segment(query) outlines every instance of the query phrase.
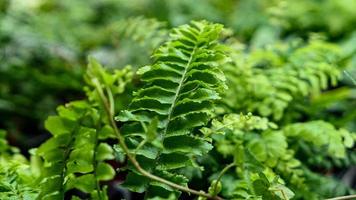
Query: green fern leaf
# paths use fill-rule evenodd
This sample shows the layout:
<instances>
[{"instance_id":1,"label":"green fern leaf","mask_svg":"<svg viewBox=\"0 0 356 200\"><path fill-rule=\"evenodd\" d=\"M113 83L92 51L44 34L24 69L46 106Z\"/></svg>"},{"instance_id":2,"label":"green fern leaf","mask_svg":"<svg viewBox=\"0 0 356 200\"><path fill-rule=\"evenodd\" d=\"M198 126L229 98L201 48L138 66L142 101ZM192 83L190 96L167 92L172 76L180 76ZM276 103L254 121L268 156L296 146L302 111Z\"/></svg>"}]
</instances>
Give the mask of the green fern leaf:
<instances>
[{"instance_id":1,"label":"green fern leaf","mask_svg":"<svg viewBox=\"0 0 356 200\"><path fill-rule=\"evenodd\" d=\"M318 94L329 86L336 84L341 75L341 70L339 66L340 56L340 49L335 45L320 41L316 41L312 40L310 43L300 48L294 48L287 45L277 45L264 49L253 50L247 54L243 52L232 51L233 62L232 65L224 65L224 71L228 80L227 82L230 89L227 93L223 101L231 109L238 112L256 112L265 117L270 117L277 121L282 119L285 111L291 104L300 98Z\"/></svg>"},{"instance_id":2,"label":"green fern leaf","mask_svg":"<svg viewBox=\"0 0 356 200\"><path fill-rule=\"evenodd\" d=\"M100 98L96 90L92 90L93 84L98 84L108 89L113 101L115 95L122 94L125 90L126 84L131 81L132 73L128 67L121 70L115 70L113 74L108 73L102 66L91 58L85 78L87 83L86 91L89 101L74 101L58 108L58 115L49 117L45 123L46 129L51 132L52 137L40 146L37 150L37 155L43 159L41 189L40 199L63 199L66 191L75 188L91 195L91 199L107 199L105 189L100 186L99 182L111 180L115 175L115 170L108 164L104 162L107 160L114 159L114 152L111 146L110 146L103 141L110 138L116 138L113 129L108 125L107 118L100 115Z\"/></svg>"},{"instance_id":3,"label":"green fern leaf","mask_svg":"<svg viewBox=\"0 0 356 200\"><path fill-rule=\"evenodd\" d=\"M0 129L0 199L4 200L27 199L37 199L39 195L39 188L37 187L38 181L38 177L36 171L37 169L33 168L28 161L23 155L19 154L20 150L16 148L9 145L5 139L6 132Z\"/></svg>"},{"instance_id":4,"label":"green fern leaf","mask_svg":"<svg viewBox=\"0 0 356 200\"><path fill-rule=\"evenodd\" d=\"M68 103L67 106L58 108L59 114L58 116L49 117L45 124L46 128L52 133L53 137L48 140L37 149L37 153L44 161L41 186L41 190L40 199L63 199L66 191L70 189L75 188L90 193L95 190L100 194L100 188L96 188L98 181L109 179L106 177L98 176L99 168L104 158L112 158L112 156L104 155L103 151L98 151L99 147L104 145L98 142L98 133L94 127L98 122L95 116L97 111L84 101ZM100 152L101 160L97 159ZM106 149L106 152L111 151Z\"/></svg>"},{"instance_id":5,"label":"green fern leaf","mask_svg":"<svg viewBox=\"0 0 356 200\"><path fill-rule=\"evenodd\" d=\"M330 156L338 158L343 158L346 156L346 152L347 148L352 148L355 142L355 133L352 133L344 129L336 129L332 124L319 120L321 121L311 121L303 123L297 123L286 126L283 130L284 133L287 137L296 138L306 141L317 147L327 146L327 151Z\"/></svg>"},{"instance_id":6,"label":"green fern leaf","mask_svg":"<svg viewBox=\"0 0 356 200\"><path fill-rule=\"evenodd\" d=\"M172 30L170 40L163 45L153 54L154 62L153 66L146 66L137 71L141 76L141 80L146 83L144 87L136 92L128 110L122 112L116 119L125 123L121 130L125 136L133 153L144 156L146 165L148 159L157 164L156 169L152 168L155 174L167 174L169 170L183 167L181 160L188 160L197 155L202 155L208 152L213 147L207 140L192 132L194 128L205 125L212 116L213 103L220 98L220 92L226 88L224 76L219 67L225 59L224 52L224 47L217 42L222 26L217 24L212 24L204 22L193 22L189 25L184 25ZM149 125L153 119L158 119L156 127L157 137L156 142L162 145L154 145L152 141L152 133L148 132ZM155 190L160 187L166 190L162 185L155 185ZM140 143L151 143L138 148ZM133 183L129 175L127 183ZM143 191L141 186L134 186ZM147 154L147 147L151 153ZM179 158L174 161L174 157Z\"/></svg>"},{"instance_id":7,"label":"green fern leaf","mask_svg":"<svg viewBox=\"0 0 356 200\"><path fill-rule=\"evenodd\" d=\"M110 25L110 28L113 33L111 35L117 35L119 40L130 39L136 42L141 46L145 47L150 50L152 50L158 46L167 36L168 32L166 28L166 23L158 21L153 18L147 18L141 16L137 17L132 17L127 19L121 20Z\"/></svg>"}]
</instances>

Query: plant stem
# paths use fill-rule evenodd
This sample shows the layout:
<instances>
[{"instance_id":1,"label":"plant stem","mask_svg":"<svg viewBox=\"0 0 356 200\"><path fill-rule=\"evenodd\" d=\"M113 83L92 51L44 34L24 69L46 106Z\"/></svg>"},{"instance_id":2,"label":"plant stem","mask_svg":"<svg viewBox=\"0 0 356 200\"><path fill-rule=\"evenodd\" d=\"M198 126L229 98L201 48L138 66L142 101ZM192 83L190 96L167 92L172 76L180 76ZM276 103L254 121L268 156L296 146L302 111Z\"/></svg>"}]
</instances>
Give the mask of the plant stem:
<instances>
[{"instance_id":1,"label":"plant stem","mask_svg":"<svg viewBox=\"0 0 356 200\"><path fill-rule=\"evenodd\" d=\"M129 149L126 144L124 140L124 138L121 134L114 120L114 115L113 111L114 105L110 105L110 102L114 103L111 101L109 102L103 91L103 90L97 78L93 78L91 83L94 83L96 91L97 91L101 101L102 101L104 109L107 115L109 122L115 133L119 141L120 146L126 154L129 160L142 175L147 177L148 178L165 184L175 189L185 192L193 194L204 197L208 199L215 200L223 200L223 198L217 196L213 196L209 194L202 191L198 191L193 189L188 188L167 180L158 176L154 175L142 168L138 162L133 154L131 154Z\"/></svg>"},{"instance_id":2,"label":"plant stem","mask_svg":"<svg viewBox=\"0 0 356 200\"><path fill-rule=\"evenodd\" d=\"M325 199L328 200L347 200L356 199L356 195L350 195L346 196L343 196L331 198Z\"/></svg>"},{"instance_id":3,"label":"plant stem","mask_svg":"<svg viewBox=\"0 0 356 200\"><path fill-rule=\"evenodd\" d=\"M217 195L217 187L219 182L224 174L231 168L237 164L234 163L232 163L228 165L224 168L223 169L218 176L218 179L217 177L216 182L214 186L214 193L212 194Z\"/></svg>"},{"instance_id":4,"label":"plant stem","mask_svg":"<svg viewBox=\"0 0 356 200\"><path fill-rule=\"evenodd\" d=\"M99 143L98 138L99 132L97 131L96 130L95 135L94 149L93 162L93 166L94 170L93 172L95 185L98 197L99 200L102 200L101 190L100 185L100 183L97 177L97 168L98 164L97 159L97 151ZM100 124L96 127L98 131L99 130Z\"/></svg>"},{"instance_id":5,"label":"plant stem","mask_svg":"<svg viewBox=\"0 0 356 200\"><path fill-rule=\"evenodd\" d=\"M345 70L344 69L344 74L352 81L355 86L356 84L356 80Z\"/></svg>"}]
</instances>

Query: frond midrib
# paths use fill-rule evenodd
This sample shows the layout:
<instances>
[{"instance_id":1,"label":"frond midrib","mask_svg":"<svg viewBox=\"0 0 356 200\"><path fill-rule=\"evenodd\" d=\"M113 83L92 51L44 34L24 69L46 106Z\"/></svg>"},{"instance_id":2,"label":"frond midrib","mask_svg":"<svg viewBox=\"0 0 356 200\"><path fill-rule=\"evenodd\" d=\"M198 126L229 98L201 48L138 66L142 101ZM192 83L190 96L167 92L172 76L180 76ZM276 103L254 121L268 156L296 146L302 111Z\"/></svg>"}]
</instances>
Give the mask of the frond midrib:
<instances>
[{"instance_id":1,"label":"frond midrib","mask_svg":"<svg viewBox=\"0 0 356 200\"><path fill-rule=\"evenodd\" d=\"M167 122L164 128L164 130L162 136L163 136L162 139L163 141L167 133L169 125L170 122L172 117L173 111L176 105L178 97L181 92L181 89L183 84L186 77L186 75L191 64L193 57L194 57L197 46L197 42L196 42L193 49L188 61L186 65L180 81L178 86L174 97L172 103L171 107L169 109L167 118Z\"/></svg>"}]
</instances>

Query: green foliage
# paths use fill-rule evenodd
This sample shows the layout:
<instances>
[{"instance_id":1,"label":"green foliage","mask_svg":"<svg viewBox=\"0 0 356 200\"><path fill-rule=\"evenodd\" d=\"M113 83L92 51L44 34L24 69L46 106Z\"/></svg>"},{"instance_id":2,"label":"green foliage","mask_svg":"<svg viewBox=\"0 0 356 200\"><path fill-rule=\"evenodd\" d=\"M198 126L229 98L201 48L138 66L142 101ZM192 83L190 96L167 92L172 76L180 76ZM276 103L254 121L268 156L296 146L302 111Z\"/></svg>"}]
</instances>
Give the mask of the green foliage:
<instances>
[{"instance_id":1,"label":"green foliage","mask_svg":"<svg viewBox=\"0 0 356 200\"><path fill-rule=\"evenodd\" d=\"M317 28L326 32L332 37L340 36L348 32L352 27L351 23L355 23L356 15L352 11L351 7L356 6L355 2L351 1L344 0L338 1L326 0L321 4L317 1L312 1L304 0L297 2L290 0L280 2L276 1L276 4L267 10L271 18L272 23L282 27L284 29L291 31L297 31L314 30ZM307 7L309 9L304 9Z\"/></svg>"},{"instance_id":2,"label":"green foliage","mask_svg":"<svg viewBox=\"0 0 356 200\"><path fill-rule=\"evenodd\" d=\"M164 42L167 38L168 34L167 24L163 22L157 20L153 18L146 18L142 16L137 17L132 17L122 20L115 21L109 24L106 30L107 35L111 38L112 44L116 49L108 49L111 55L104 55L107 54L105 51L98 51L94 56L98 58L103 62L113 66L118 63L122 65L125 64L136 64L141 65L145 64L149 61L151 52ZM100 59L102 55L106 59ZM129 53L134 52L136 53Z\"/></svg>"},{"instance_id":3,"label":"green foliage","mask_svg":"<svg viewBox=\"0 0 356 200\"><path fill-rule=\"evenodd\" d=\"M35 187L37 183L37 178L35 174L34 169L32 171L30 165L26 158L20 154L18 149L14 147L9 146L5 140L6 132L0 129L0 198L5 200L20 199L34 199L38 198L39 190Z\"/></svg>"},{"instance_id":4,"label":"green foliage","mask_svg":"<svg viewBox=\"0 0 356 200\"><path fill-rule=\"evenodd\" d=\"M115 175L115 170L105 161L114 159L113 148L104 141L111 138L116 138L112 128L108 125L107 118L103 118L100 109L100 100L94 90L91 89L93 83L103 84L113 96L124 93L126 83L130 80L131 74L128 68L121 70L117 70L112 74L107 73L95 60L90 59L86 78L88 82L87 92L88 100L78 101L74 101L63 106L57 107L58 115L49 117L45 123L45 127L53 136L44 143L36 150L36 154L43 159L40 199L63 199L66 191L70 190L74 188L91 195L91 199L107 199L105 188L100 186L100 182L111 180Z\"/></svg>"},{"instance_id":5,"label":"green foliage","mask_svg":"<svg viewBox=\"0 0 356 200\"><path fill-rule=\"evenodd\" d=\"M278 127L273 123L269 122L266 118L257 117L250 114L245 116L243 115L230 114L224 116L221 121L214 119L210 129L204 128L216 134L213 137L217 151L225 157L232 157L236 166L237 175L232 173L222 179L223 186L233 184L233 187L222 192L230 198L239 199L247 199L245 198L259 199L260 197L272 199L289 199L294 196L293 192L284 186L284 181L279 179L275 172L278 164L282 162L287 162L292 161L287 158L288 153L286 137L279 131L273 131ZM230 176L233 180L232 184L228 178Z\"/></svg>"},{"instance_id":6,"label":"green foliage","mask_svg":"<svg viewBox=\"0 0 356 200\"><path fill-rule=\"evenodd\" d=\"M218 66L224 61L223 47L216 42L222 29L221 25L212 24L204 22L193 22L189 25L184 25L172 30L170 39L153 54L154 64L139 69L138 73L146 85L134 93L134 97L128 110L122 112L117 118L122 122L130 122L123 126L121 130L132 152L137 154L137 159L145 163L144 167L155 174L159 174L179 184L186 185L186 178L175 173L177 169L194 164L194 156L200 156L207 153L212 147L207 138L203 138L201 135L194 133L193 129L206 124L211 116L213 109L213 102L220 98L218 93L226 87L224 83L225 78ZM152 182L135 182L141 186L135 185L133 180L138 178L137 172L133 171L128 176L126 185L134 191L143 192L147 186L152 194L147 195L154 197L159 190L166 189L170 190L165 186ZM160 195L165 195L162 191Z\"/></svg>"},{"instance_id":7,"label":"green foliage","mask_svg":"<svg viewBox=\"0 0 356 200\"><path fill-rule=\"evenodd\" d=\"M2 63L0 67L0 95L1 127L12 133L19 145L27 149L39 145L30 138L37 135L46 132L41 125L48 115L54 114L57 106L74 99L82 98L84 94L81 90L82 78L87 55L92 55L102 63L111 68L122 66L129 64L135 67L148 63L151 50L166 38L165 29L161 26L166 24L168 28L186 23L193 19L205 19L224 24L234 31L234 36L252 48L274 43L279 40L302 37L306 38L312 33L317 32L322 34L329 41L346 47L343 55L354 56L354 29L355 15L352 10L354 2L347 0L342 0L335 2L331 0L302 0L297 3L289 0L277 1L241 0L196 0L197 6L193 6L190 0L172 0L168 1L146 0L100 0L63 0L59 1L47 0L22 1L16 0L3 0L0 5L0 27L0 56ZM351 101L344 102L339 106L332 106L331 109L349 113L348 121L330 116L330 120L341 126L355 127L351 121L355 114L344 107L353 106L353 96L350 94ZM354 77L355 59L348 59L350 73ZM319 117L319 113L324 112L323 107L310 115ZM124 32L130 30L134 39ZM31 127L32 132L23 127Z\"/></svg>"},{"instance_id":8,"label":"green foliage","mask_svg":"<svg viewBox=\"0 0 356 200\"><path fill-rule=\"evenodd\" d=\"M333 177L319 175L321 174L314 173L307 169L305 169L306 181L309 186L310 186L312 192L313 191L318 191L318 193L325 197L330 198L337 196L341 196L348 193L353 194L355 193L355 190L350 188L346 184L342 183ZM301 194L298 194L299 198L312 198L316 199L318 198L314 196L316 195L306 193L305 195Z\"/></svg>"},{"instance_id":9,"label":"green foliage","mask_svg":"<svg viewBox=\"0 0 356 200\"><path fill-rule=\"evenodd\" d=\"M249 115L243 115L229 114L224 116L221 120L215 119L213 120L210 128L203 128L204 133L215 134L213 138L216 143L216 150L223 156L228 158L232 157L237 167L236 170L237 174L230 173L231 179L226 178L222 180L223 185L235 185L235 187L224 191L224 193L232 198L251 198L255 196L261 195L265 198L273 199L275 198L288 199L293 197L294 195L287 197L278 195L278 187L286 193L290 193L289 189L283 189L285 183L295 191L299 191L307 196L311 199L318 199L322 193L316 193L311 191L314 186L307 184L312 176L314 181L320 179L318 175L304 169L305 165L295 156L296 149L295 140L300 141L307 141L320 150L326 148L328 152L328 156L338 158L344 158L346 149L353 147L354 138L354 134L344 130L336 130L331 124L321 121L314 121L303 123L290 124L277 131L276 125L270 122L265 118ZM278 174L284 179L279 179L277 175ZM268 191L273 193L266 193L263 191Z\"/></svg>"},{"instance_id":10,"label":"green foliage","mask_svg":"<svg viewBox=\"0 0 356 200\"><path fill-rule=\"evenodd\" d=\"M326 149L329 155L339 158L345 157L345 147L350 148L354 147L354 141L356 136L355 133L351 133L344 129L337 130L330 124L323 121L309 121L311 122L298 123L286 126L283 131L287 137L296 138L299 140L303 140L311 143L317 147L321 148L326 146Z\"/></svg>"},{"instance_id":11,"label":"green foliage","mask_svg":"<svg viewBox=\"0 0 356 200\"><path fill-rule=\"evenodd\" d=\"M256 112L263 116L270 117L275 120L281 120L286 110L295 99L312 95L316 95L326 88L330 85L335 85L341 75L341 71L338 67L339 51L338 47L321 41L316 41L312 40L308 45L300 47L292 44L282 45L282 44L254 50L246 54L242 52L233 52L233 56L234 60L231 64L224 67L224 71L228 78L229 92L224 100L226 105L233 110L241 111Z\"/></svg>"},{"instance_id":12,"label":"green foliage","mask_svg":"<svg viewBox=\"0 0 356 200\"><path fill-rule=\"evenodd\" d=\"M142 17L135 17L123 20L118 21L118 22L111 25L114 32L118 32L114 35L116 35L120 38L126 38L130 39L135 42L137 42L140 46L147 47L151 51L162 43L165 38L166 40L167 32L165 23L158 21L153 18L150 19Z\"/></svg>"},{"instance_id":13,"label":"green foliage","mask_svg":"<svg viewBox=\"0 0 356 200\"><path fill-rule=\"evenodd\" d=\"M190 0L157 1L153 0L102 0L25 1L0 2L0 46L2 63L0 67L0 126L10 130L6 139L5 132L0 131L0 199L108 199L108 187L118 183L112 179L124 180L119 186L134 192L145 193L145 199L179 199L181 192L194 188L213 198L238 199L308 199L312 200L355 193L352 188L338 179L336 172L356 164L355 144L355 90L351 79L343 75L344 68L352 78L355 70L355 16L352 11L354 3L347 0L334 1L330 0L272 1L244 0L197 0L195 7ZM20 150L9 145L22 139L22 151L34 146L32 137L23 137L19 132L37 134L41 132L40 121L49 115L43 126L52 136L36 149L30 149L29 160L20 154ZM197 20L174 29L168 35L168 28L201 18L222 22L232 30L223 29L222 25ZM82 67L88 54L92 55L85 74ZM57 108L57 115L54 115L54 106L79 98ZM102 67L94 57L108 67ZM153 52L151 65L148 57ZM203 195L198 199L209 199Z\"/></svg>"},{"instance_id":14,"label":"green foliage","mask_svg":"<svg viewBox=\"0 0 356 200\"><path fill-rule=\"evenodd\" d=\"M27 161L24 157L19 155L15 155L9 159L0 158L0 198L5 200L20 199L37 199L39 191L36 187L36 180L34 176L31 172L30 167Z\"/></svg>"},{"instance_id":15,"label":"green foliage","mask_svg":"<svg viewBox=\"0 0 356 200\"><path fill-rule=\"evenodd\" d=\"M101 128L99 119L98 111L91 108L89 104L82 101L78 101L66 105L66 107L58 107L59 116L53 116L48 118L45 124L46 128L52 133L53 137L47 141L38 148L36 153L44 159L41 187L41 199L63 199L65 191L76 188L84 192L92 193L92 199L104 199L101 188L98 187L99 181L112 179L116 172L107 164L104 161L108 159L113 159L113 150L109 145L100 141L108 137L100 133Z\"/></svg>"}]
</instances>

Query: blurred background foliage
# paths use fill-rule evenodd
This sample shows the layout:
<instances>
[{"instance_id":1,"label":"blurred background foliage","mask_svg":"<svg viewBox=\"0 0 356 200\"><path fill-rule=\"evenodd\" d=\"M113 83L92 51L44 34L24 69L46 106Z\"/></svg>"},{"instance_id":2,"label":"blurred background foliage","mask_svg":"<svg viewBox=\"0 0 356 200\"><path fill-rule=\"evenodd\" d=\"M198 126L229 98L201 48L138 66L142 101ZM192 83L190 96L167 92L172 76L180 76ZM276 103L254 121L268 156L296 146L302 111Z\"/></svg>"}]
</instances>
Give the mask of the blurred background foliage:
<instances>
[{"instance_id":1,"label":"blurred background foliage","mask_svg":"<svg viewBox=\"0 0 356 200\"><path fill-rule=\"evenodd\" d=\"M0 0L0 129L7 129L10 143L21 148L25 153L29 148L37 146L49 136L43 129L43 123L47 116L55 113L55 108L60 104L83 97L83 78L88 55L92 55L108 68L121 68L129 64L135 69L150 62L150 53L167 38L169 28L194 20L203 19L224 24L227 29L223 40L239 53L233 54L235 68L229 76L238 77L237 88L232 88L233 95L242 94L236 99L228 99L235 102L224 102L228 107L236 112L249 112L266 117L282 126L295 121L305 121L322 119L331 123L336 127L356 131L356 87L351 77L356 77L356 0L171 0L25 0ZM313 68L316 49L326 54L321 59L330 61L328 66L317 66L315 77L322 82L323 76L319 69L339 68L342 73L336 73L334 83L328 87L322 85L315 90L297 92L283 98L275 107L263 104L264 100L273 101L279 98L268 94L271 90L283 96L283 89L274 86L283 82L278 79L304 70L306 59ZM306 161L311 166L329 171L334 165L342 171L356 163L355 151L351 151L346 160L323 159L322 154ZM314 156L317 150L301 144L297 153ZM295 62L289 71L281 70L281 66L286 65L290 62ZM339 186L340 194L347 193L344 187ZM257 96L253 96L251 92L256 92ZM253 99L250 104L246 99ZM321 179L315 179L316 184ZM228 65L225 71L229 72Z\"/></svg>"}]
</instances>

